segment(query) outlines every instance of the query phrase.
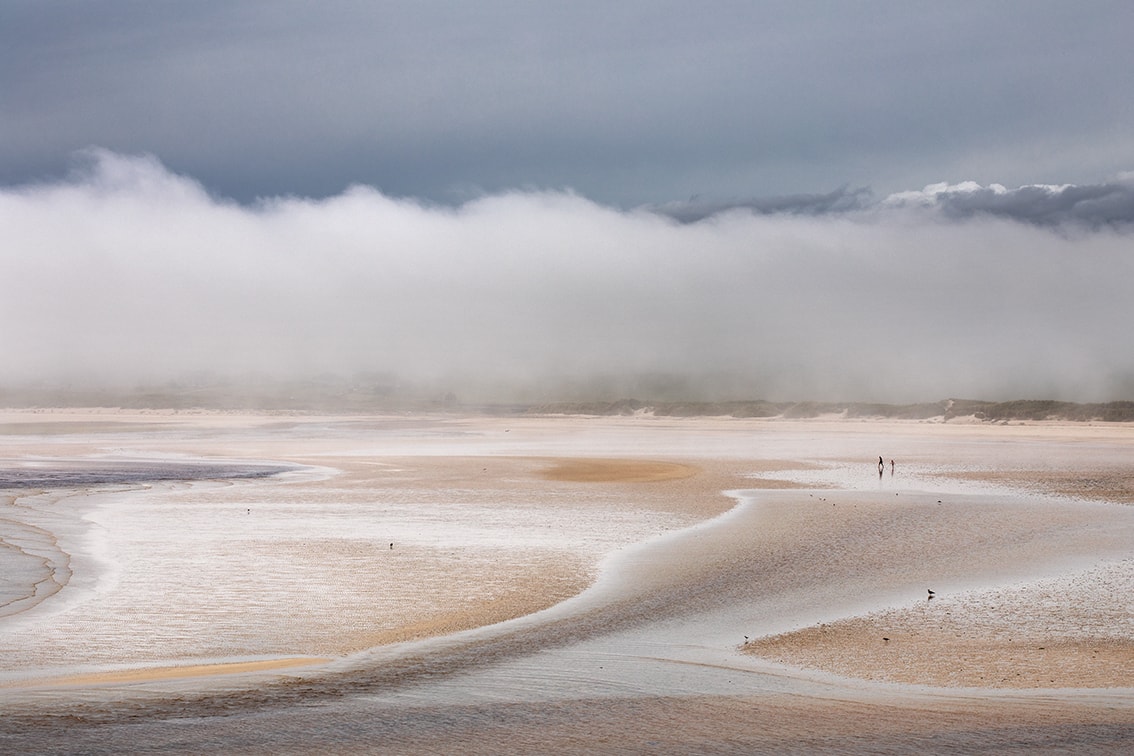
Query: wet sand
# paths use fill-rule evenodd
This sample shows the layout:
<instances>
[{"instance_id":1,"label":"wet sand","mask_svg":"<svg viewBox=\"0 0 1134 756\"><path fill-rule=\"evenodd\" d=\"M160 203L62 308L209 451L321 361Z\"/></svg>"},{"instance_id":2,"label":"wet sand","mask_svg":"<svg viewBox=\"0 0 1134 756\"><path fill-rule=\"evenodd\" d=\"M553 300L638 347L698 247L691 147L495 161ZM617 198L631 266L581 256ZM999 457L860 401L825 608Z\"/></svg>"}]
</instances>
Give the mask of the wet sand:
<instances>
[{"instance_id":1,"label":"wet sand","mask_svg":"<svg viewBox=\"0 0 1134 756\"><path fill-rule=\"evenodd\" d=\"M0 455L12 466L145 458L294 466L277 477L224 482L166 481L62 491L10 490L4 522L53 534L26 548L62 587L0 619L0 706L6 713L0 744L65 751L99 744L305 753L319 747L369 751L502 750L899 750L934 742L952 749L1030 747L1038 736L1120 753L1134 738L1134 629L1126 597L1134 583L1134 511L1122 504L1134 434L1128 425L953 426L929 423L650 418L325 417L103 412L6 413L0 420ZM879 453L897 458L896 474L871 467ZM192 739L168 722L196 716ZM302 713L317 703L319 721Z\"/></svg>"}]
</instances>

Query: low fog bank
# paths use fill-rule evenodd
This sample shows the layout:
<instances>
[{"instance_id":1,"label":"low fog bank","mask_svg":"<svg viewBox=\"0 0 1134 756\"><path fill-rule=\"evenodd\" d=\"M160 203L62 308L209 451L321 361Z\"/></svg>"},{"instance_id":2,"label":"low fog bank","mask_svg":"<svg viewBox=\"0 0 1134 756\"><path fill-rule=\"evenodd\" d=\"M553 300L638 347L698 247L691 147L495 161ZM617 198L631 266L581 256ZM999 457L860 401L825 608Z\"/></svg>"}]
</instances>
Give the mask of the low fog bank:
<instances>
[{"instance_id":1,"label":"low fog bank","mask_svg":"<svg viewBox=\"0 0 1134 756\"><path fill-rule=\"evenodd\" d=\"M567 192L526 191L487 196L456 207L431 206L358 186L330 199L270 198L248 207L210 196L196 181L169 173L157 160L94 150L85 168L66 181L1 189L0 318L1 401L42 403L32 398L150 400L274 405L279 402L351 404L607 401L633 396L660 401L799 400L910 403L964 395L996 401L1025 397L1100 403L1134 397L1133 235L1120 223L1025 222L1002 214L951 211L961 189L942 185L887 202L849 207L832 196L834 211L792 212L790 202L763 212L737 206L681 221L653 209L617 210Z\"/></svg>"}]
</instances>

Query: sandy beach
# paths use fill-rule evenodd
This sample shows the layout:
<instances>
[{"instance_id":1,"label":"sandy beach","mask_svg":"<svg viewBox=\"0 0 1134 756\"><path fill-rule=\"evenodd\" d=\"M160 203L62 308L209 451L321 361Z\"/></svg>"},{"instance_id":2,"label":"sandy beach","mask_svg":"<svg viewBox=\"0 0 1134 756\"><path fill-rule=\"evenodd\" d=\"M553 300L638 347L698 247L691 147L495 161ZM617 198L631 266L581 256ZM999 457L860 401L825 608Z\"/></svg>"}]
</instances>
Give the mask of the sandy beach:
<instances>
[{"instance_id":1,"label":"sandy beach","mask_svg":"<svg viewBox=\"0 0 1134 756\"><path fill-rule=\"evenodd\" d=\"M531 751L954 750L1034 747L1036 740L1120 753L1134 741L1134 509L1130 508L1134 428L1120 424L992 424L895 421L627 417L330 416L105 410L14 410L0 413L0 468L10 471L0 521L5 580L0 585L0 745L48 752L223 747L231 752L438 751L458 743L468 752Z\"/></svg>"}]
</instances>

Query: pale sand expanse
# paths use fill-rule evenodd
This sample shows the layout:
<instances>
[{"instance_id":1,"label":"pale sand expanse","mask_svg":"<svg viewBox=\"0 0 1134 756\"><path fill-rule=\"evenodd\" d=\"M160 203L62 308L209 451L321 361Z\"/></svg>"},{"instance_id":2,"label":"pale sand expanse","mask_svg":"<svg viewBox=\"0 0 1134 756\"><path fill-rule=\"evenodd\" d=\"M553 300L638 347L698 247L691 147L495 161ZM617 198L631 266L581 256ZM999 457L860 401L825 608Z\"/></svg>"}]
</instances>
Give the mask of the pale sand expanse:
<instances>
[{"instance_id":1,"label":"pale sand expanse","mask_svg":"<svg viewBox=\"0 0 1134 756\"><path fill-rule=\"evenodd\" d=\"M878 701L833 703L807 686L854 679L971 689L1112 689L1102 710L1073 696L1060 704L1069 721L1134 724L1134 632L1128 598L1134 588L1134 542L1130 507L1099 502L1129 500L1134 428L1116 425L946 425L930 423L649 418L326 417L168 413L48 411L0 413L0 455L10 464L47 464L54 459L221 459L306 465L277 479L118 486L113 493L16 491L5 519L55 533L60 590L20 613L0 618L1 696L32 690L58 705L95 687L214 675L259 688L274 679L309 683L315 696L322 675L359 668L364 689L384 689L386 677L365 671L373 646L432 638L530 615L591 589L575 620L567 606L523 639L523 649L603 632L622 633L647 623L657 644L688 622L717 665L753 670L769 681L794 680L785 700L761 693L756 721L769 727L779 706L837 731L841 717L882 710ZM748 698L674 699L661 678L641 685L663 697L629 715L664 729L665 709L716 727L722 737ZM627 547L725 514L716 524L611 563L602 560ZM570 711L600 732L617 731L622 702L592 710L578 703ZM973 708L939 701L913 715L946 728ZM1001 704L987 725L1054 713L1018 702ZM909 712L887 697L894 710L876 725L893 735ZM804 723L781 725L771 744L809 732ZM873 467L879 453L898 462L879 479ZM874 696L852 685L839 696ZM547 695L539 686L516 701Z\"/></svg>"}]
</instances>

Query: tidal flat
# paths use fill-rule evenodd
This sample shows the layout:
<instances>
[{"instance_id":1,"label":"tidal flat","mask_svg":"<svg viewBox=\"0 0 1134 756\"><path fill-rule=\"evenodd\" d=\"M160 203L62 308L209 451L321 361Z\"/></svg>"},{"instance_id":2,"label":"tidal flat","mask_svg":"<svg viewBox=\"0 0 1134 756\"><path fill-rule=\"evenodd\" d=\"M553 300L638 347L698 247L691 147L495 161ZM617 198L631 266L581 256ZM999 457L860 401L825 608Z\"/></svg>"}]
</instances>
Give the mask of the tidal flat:
<instances>
[{"instance_id":1,"label":"tidal flat","mask_svg":"<svg viewBox=\"0 0 1134 756\"><path fill-rule=\"evenodd\" d=\"M59 409L0 412L0 561L0 746L38 752L199 751L206 748L236 753L363 752L554 752L955 751L1048 747L1123 752L1134 746L1134 508L1128 505L1134 426L1122 423L993 423L917 420L623 416L341 415Z\"/></svg>"}]
</instances>

